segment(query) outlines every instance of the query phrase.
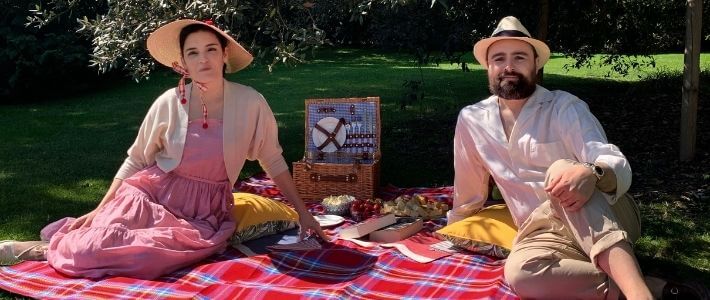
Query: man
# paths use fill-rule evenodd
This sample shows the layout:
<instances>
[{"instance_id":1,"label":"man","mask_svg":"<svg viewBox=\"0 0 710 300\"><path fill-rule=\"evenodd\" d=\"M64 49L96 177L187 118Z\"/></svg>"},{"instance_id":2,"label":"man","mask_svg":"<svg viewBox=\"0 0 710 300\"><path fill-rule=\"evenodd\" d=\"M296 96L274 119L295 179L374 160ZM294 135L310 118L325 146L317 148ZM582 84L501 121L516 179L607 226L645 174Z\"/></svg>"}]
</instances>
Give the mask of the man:
<instances>
[{"instance_id":1,"label":"man","mask_svg":"<svg viewBox=\"0 0 710 300\"><path fill-rule=\"evenodd\" d=\"M652 294L644 280L632 250L632 244L640 235L640 219L638 207L626 193L631 183L631 170L627 160L617 147L609 143L599 122L590 112L585 102L567 92L551 91L536 85L537 73L549 59L550 50L544 42L532 38L516 17L505 17L499 23L492 36L475 43L473 54L487 72L491 97L462 109L458 119L454 141L455 192L454 207L449 214L449 224L478 212L486 200L490 176L496 182L519 229L505 267L505 277L514 291L524 298L555 298L564 299L587 298L618 298L621 292L629 299L652 299ZM660 281L661 290L653 292L659 297L664 284Z\"/></svg>"}]
</instances>

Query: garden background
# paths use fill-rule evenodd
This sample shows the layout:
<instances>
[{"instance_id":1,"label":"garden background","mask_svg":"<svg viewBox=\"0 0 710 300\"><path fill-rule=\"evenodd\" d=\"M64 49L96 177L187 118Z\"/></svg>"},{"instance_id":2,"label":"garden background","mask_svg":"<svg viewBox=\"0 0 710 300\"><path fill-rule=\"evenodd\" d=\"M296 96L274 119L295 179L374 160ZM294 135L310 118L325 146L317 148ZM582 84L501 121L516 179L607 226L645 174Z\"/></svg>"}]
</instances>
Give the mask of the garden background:
<instances>
[{"instance_id":1,"label":"garden background","mask_svg":"<svg viewBox=\"0 0 710 300\"><path fill-rule=\"evenodd\" d=\"M536 38L546 40L555 54L544 69L543 85L549 89L564 89L584 99L605 128L608 138L629 157L635 177L630 191L641 204L644 232L635 247L645 273L710 282L710 86L710 52L702 54L697 120L697 145L694 159L686 163L679 160L680 115L686 2L682 1L607 0L591 1L492 1L466 0L228 1L91 1L81 0L21 1L7 1L0 15L0 223L0 239L36 239L42 226L61 217L81 215L96 207L131 144L141 119L156 96L177 84L177 75L155 64L145 51L145 38L155 27L177 18L213 19L221 28L228 28L258 59L248 70L227 76L231 80L253 86L267 98L279 121L280 139L288 162L299 160L303 155L305 98L375 96L382 98L382 183L405 187L451 185L453 179L452 150L453 127L459 110L488 96L486 73L473 59L470 50L474 42L488 35L502 16L517 15ZM703 6L702 49L710 49L710 0ZM242 178L260 171L254 162L244 167Z\"/></svg>"}]
</instances>

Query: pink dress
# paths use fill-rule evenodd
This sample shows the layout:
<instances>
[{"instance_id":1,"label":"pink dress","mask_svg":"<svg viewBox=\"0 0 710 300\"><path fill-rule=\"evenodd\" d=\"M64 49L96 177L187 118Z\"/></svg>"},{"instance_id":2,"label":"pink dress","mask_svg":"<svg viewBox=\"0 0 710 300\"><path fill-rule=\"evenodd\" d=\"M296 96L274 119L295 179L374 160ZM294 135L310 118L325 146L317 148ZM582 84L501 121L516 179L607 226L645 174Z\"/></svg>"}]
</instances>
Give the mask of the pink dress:
<instances>
[{"instance_id":1,"label":"pink dress","mask_svg":"<svg viewBox=\"0 0 710 300\"><path fill-rule=\"evenodd\" d=\"M173 171L166 173L154 165L140 171L124 181L117 191L114 198L99 210L90 227L67 231L74 218L66 218L49 225L42 230L42 238L51 240L47 256L48 263L60 272L72 276L98 278L109 275L151 279L195 263L217 252L224 250L236 226L230 214L233 199L223 158L222 127L221 120L208 120L209 128L203 130L201 120L189 124L183 156L180 165Z\"/></svg>"}]
</instances>

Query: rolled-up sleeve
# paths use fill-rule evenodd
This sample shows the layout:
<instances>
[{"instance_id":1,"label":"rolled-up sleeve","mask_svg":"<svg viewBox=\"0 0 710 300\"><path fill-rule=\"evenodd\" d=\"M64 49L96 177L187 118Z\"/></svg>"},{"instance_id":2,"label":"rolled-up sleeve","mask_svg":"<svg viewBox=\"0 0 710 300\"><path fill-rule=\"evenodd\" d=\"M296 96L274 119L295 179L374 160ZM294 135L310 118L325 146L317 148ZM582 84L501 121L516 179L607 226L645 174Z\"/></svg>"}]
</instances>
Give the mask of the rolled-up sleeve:
<instances>
[{"instance_id":1,"label":"rolled-up sleeve","mask_svg":"<svg viewBox=\"0 0 710 300\"><path fill-rule=\"evenodd\" d=\"M448 225L472 215L481 209L488 195L488 184L490 176L488 171L483 165L474 140L471 120L468 120L464 109L459 115L455 131L453 148L455 176L454 181L454 194L453 207L449 212L447 216Z\"/></svg>"},{"instance_id":2,"label":"rolled-up sleeve","mask_svg":"<svg viewBox=\"0 0 710 300\"><path fill-rule=\"evenodd\" d=\"M613 169L616 177L616 191L612 194L604 194L610 204L616 203L617 199L627 192L630 187L632 180L632 172L628 161L618 147L609 143L602 127L598 120L593 115L586 104L578 98L563 107L560 112L561 124L565 124L564 136L565 136L566 147L573 150L578 161L583 162L599 163L603 162Z\"/></svg>"},{"instance_id":3,"label":"rolled-up sleeve","mask_svg":"<svg viewBox=\"0 0 710 300\"><path fill-rule=\"evenodd\" d=\"M278 127L273 113L263 97L261 97L259 107L256 116L256 125L254 134L247 155L248 160L257 160L266 173L273 178L284 172L288 172L288 166L282 154L282 148L279 143L278 136Z\"/></svg>"}]
</instances>

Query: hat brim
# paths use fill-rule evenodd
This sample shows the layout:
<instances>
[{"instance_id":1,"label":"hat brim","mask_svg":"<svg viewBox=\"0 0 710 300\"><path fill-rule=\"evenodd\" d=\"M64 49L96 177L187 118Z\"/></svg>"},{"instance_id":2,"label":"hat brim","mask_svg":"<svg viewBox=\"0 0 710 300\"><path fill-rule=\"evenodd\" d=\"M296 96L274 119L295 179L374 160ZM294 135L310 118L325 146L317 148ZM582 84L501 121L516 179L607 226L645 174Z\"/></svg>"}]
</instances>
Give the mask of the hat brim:
<instances>
[{"instance_id":1,"label":"hat brim","mask_svg":"<svg viewBox=\"0 0 710 300\"><path fill-rule=\"evenodd\" d=\"M533 46L538 56L537 67L538 70L542 68L550 58L550 48L543 42L536 39L525 37L520 37L501 36L497 37L492 37L481 40L474 45L473 50L473 54L477 61L486 69L488 69L487 60L487 56L488 48L494 43L500 40L512 39L519 40L526 42Z\"/></svg>"},{"instance_id":2,"label":"hat brim","mask_svg":"<svg viewBox=\"0 0 710 300\"><path fill-rule=\"evenodd\" d=\"M174 61L180 64L182 56L179 43L179 36L182 29L188 25L199 24L210 27L227 39L227 45L225 49L226 57L226 73L234 73L247 67L253 61L253 56L233 38L228 34L216 27L201 21L186 19L171 22L160 27L150 34L147 40L147 47L150 54L154 59L165 66L172 67Z\"/></svg>"}]
</instances>

